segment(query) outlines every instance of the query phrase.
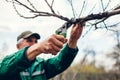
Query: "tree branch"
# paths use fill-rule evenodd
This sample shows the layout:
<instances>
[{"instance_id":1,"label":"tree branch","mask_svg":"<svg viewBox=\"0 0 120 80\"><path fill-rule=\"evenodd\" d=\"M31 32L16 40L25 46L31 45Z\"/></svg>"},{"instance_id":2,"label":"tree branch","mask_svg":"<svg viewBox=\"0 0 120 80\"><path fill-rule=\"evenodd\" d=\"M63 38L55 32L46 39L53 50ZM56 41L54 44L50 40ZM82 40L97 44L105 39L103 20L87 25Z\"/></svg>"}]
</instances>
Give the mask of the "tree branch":
<instances>
[{"instance_id":1,"label":"tree branch","mask_svg":"<svg viewBox=\"0 0 120 80\"><path fill-rule=\"evenodd\" d=\"M18 3L20 5L27 9L34 14L32 15L34 16L29 17L25 17L25 16L18 14L20 16L27 19L39 17L38 16L50 17L48 16L56 17L62 20L67 21L73 24L75 23L86 22L84 21L94 20L98 19L98 20L102 19L100 22L94 23L97 24L104 21L105 20L110 17L116 15L120 14L120 6L118 6L115 8L113 9L115 10L110 11L106 11L101 13L95 14L91 14L87 16L73 19L68 19L70 18L60 15L56 14L52 7L53 5L54 0L53 0L51 5L49 4L47 0L44 1L46 2L48 6L51 10L52 13L43 11L37 11L36 9L30 1L28 0L26 1L29 1L30 5L31 3L32 8L31 8L25 4L24 4L18 0L12 0ZM18 13L17 9L15 7L16 12Z\"/></svg>"}]
</instances>

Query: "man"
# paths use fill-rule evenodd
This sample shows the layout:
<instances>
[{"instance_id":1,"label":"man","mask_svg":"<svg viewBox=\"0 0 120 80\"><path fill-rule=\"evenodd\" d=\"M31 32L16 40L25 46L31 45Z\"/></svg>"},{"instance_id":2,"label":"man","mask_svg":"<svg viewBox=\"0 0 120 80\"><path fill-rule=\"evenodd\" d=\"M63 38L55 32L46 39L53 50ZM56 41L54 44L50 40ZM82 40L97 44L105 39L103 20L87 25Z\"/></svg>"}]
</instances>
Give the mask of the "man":
<instances>
[{"instance_id":1,"label":"man","mask_svg":"<svg viewBox=\"0 0 120 80\"><path fill-rule=\"evenodd\" d=\"M48 39L44 40L41 42L37 43L37 40L41 38L40 37L39 34L30 32L30 31L23 32L22 34L18 36L17 41L17 48L20 50L15 53L5 57L0 64L0 80L47 80L53 77L67 69L71 64L75 57L78 51L77 44L77 42L81 35L83 28L83 26L81 26L78 24L74 24L73 28L72 28L69 40L68 40L61 35L54 35L56 34L51 35ZM49 54L57 55L55 57L45 60L41 58L38 58L36 57L42 53ZM59 55L58 53L59 51Z\"/></svg>"}]
</instances>

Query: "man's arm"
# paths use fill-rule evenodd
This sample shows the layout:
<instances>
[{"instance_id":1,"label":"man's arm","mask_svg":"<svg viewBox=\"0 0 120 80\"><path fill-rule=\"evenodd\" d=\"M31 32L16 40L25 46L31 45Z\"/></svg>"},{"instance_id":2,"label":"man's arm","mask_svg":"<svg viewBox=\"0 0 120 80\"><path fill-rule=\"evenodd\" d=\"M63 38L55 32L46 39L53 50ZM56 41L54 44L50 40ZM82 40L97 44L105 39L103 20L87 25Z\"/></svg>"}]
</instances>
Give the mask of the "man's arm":
<instances>
[{"instance_id":1,"label":"man's arm","mask_svg":"<svg viewBox=\"0 0 120 80\"><path fill-rule=\"evenodd\" d=\"M41 53L50 54L57 55L57 54L61 49L61 47L62 49L65 42L66 44L67 40L68 39L66 39L61 35L56 35L54 34L52 35L47 39L43 41L36 44L35 44L28 49L27 52L27 56L29 60L34 60L36 57L37 56L41 54Z\"/></svg>"},{"instance_id":2,"label":"man's arm","mask_svg":"<svg viewBox=\"0 0 120 80\"><path fill-rule=\"evenodd\" d=\"M32 61L31 62L27 59L26 52L28 48L27 46L26 48L24 48L21 50L20 50L17 52L13 54L9 55L4 58L0 64L0 79L1 80L1 79L7 77L5 78L10 77L12 76L13 77L14 76L21 71L29 67L30 65L31 67Z\"/></svg>"},{"instance_id":3,"label":"man's arm","mask_svg":"<svg viewBox=\"0 0 120 80\"><path fill-rule=\"evenodd\" d=\"M74 25L71 31L70 39L69 39L67 44L65 46L61 51L58 56L55 57L47 60L45 62L45 66L44 64L46 73L48 79L53 77L67 69L71 64L77 54L78 50L77 46L77 42L80 37L82 33L83 27L77 24L75 25Z\"/></svg>"},{"instance_id":4,"label":"man's arm","mask_svg":"<svg viewBox=\"0 0 120 80\"><path fill-rule=\"evenodd\" d=\"M78 48L77 47L73 49L71 48L69 48L68 44L65 44L64 48L62 49L58 55L52 58L48 59L44 62L45 74L46 72L47 79L49 79L64 71L65 70L70 66L74 59L77 54L78 50Z\"/></svg>"},{"instance_id":5,"label":"man's arm","mask_svg":"<svg viewBox=\"0 0 120 80\"><path fill-rule=\"evenodd\" d=\"M28 49L27 52L27 56L29 60L32 60L36 58L36 56L40 55L41 53L50 54L48 53L55 55L63 48L64 43L66 43L67 42L67 38L66 40L62 35L53 35L51 36L47 39L42 42L41 42L37 44L35 44ZM83 27L78 24L75 24L72 29L71 31L70 40L69 38L68 45L69 47L74 49L76 47L77 43L78 40L81 35L83 28Z\"/></svg>"},{"instance_id":6,"label":"man's arm","mask_svg":"<svg viewBox=\"0 0 120 80\"><path fill-rule=\"evenodd\" d=\"M81 35L83 30L83 27L85 24L84 22L83 24L74 24L71 31L69 40L68 41L68 45L69 47L74 49L75 47L76 49L77 42ZM82 26L80 25L84 25Z\"/></svg>"},{"instance_id":7,"label":"man's arm","mask_svg":"<svg viewBox=\"0 0 120 80\"><path fill-rule=\"evenodd\" d=\"M11 76L14 74L18 73L23 70L31 66L32 62L34 62L34 59L39 55L42 53L51 54L56 55L60 50L63 46L63 45L66 41L66 40L63 36L59 35L53 35L51 36L47 39L41 42L36 44L29 47L24 48L21 50L20 50L17 52L4 58L0 64L0 78L4 77Z\"/></svg>"}]
</instances>

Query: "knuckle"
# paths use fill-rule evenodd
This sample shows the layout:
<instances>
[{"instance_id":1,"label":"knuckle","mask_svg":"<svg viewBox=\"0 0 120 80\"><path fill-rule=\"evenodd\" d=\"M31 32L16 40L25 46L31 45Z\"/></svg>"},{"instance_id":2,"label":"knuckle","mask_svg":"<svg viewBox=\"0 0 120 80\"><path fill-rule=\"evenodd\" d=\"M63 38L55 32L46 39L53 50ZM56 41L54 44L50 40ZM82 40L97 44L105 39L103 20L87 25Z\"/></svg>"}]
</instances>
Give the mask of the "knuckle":
<instances>
[{"instance_id":1,"label":"knuckle","mask_svg":"<svg viewBox=\"0 0 120 80\"><path fill-rule=\"evenodd\" d=\"M49 43L47 47L46 46L46 51L51 51L52 49L52 48Z\"/></svg>"},{"instance_id":2,"label":"knuckle","mask_svg":"<svg viewBox=\"0 0 120 80\"><path fill-rule=\"evenodd\" d=\"M48 42L50 42L54 41L54 37L52 35L48 40Z\"/></svg>"}]
</instances>

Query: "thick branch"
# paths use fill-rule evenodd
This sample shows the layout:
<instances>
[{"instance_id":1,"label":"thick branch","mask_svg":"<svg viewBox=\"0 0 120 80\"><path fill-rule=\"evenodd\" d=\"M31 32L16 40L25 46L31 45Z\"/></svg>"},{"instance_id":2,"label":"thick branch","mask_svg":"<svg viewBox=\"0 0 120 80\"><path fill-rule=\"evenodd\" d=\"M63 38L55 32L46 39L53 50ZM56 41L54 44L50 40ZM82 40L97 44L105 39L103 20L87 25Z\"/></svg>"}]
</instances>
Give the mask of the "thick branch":
<instances>
[{"instance_id":1,"label":"thick branch","mask_svg":"<svg viewBox=\"0 0 120 80\"><path fill-rule=\"evenodd\" d=\"M91 14L85 17L76 19L75 23L76 22L80 22L92 20L98 19L107 18L114 15L120 14L120 9L116 9L118 10L109 11L111 12L106 12L95 14ZM74 22L73 21L73 23L74 23Z\"/></svg>"}]
</instances>

